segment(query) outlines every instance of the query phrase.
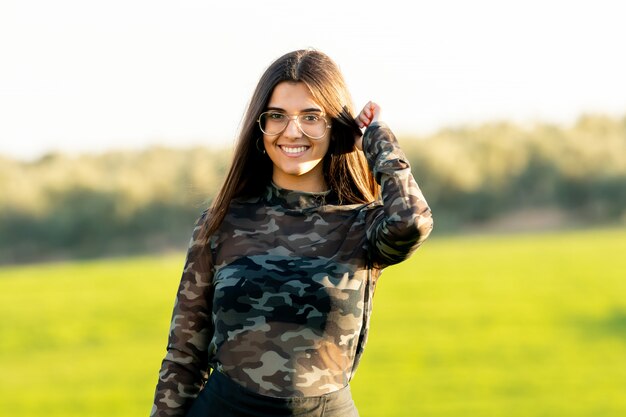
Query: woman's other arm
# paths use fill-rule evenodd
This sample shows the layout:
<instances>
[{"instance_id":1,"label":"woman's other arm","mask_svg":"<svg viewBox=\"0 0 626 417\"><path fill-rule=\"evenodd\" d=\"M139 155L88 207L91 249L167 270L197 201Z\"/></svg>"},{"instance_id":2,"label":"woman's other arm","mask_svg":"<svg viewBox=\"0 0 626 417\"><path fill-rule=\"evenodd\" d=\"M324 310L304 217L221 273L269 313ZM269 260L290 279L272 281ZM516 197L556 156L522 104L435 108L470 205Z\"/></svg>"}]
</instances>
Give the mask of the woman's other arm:
<instances>
[{"instance_id":1,"label":"woman's other arm","mask_svg":"<svg viewBox=\"0 0 626 417\"><path fill-rule=\"evenodd\" d=\"M394 135L386 125L378 121L380 114L380 107L370 101L356 119L361 127L368 127L357 146L361 145L369 165L377 182L381 185L381 192L384 208L374 213L368 224L367 235L370 246L370 255L376 267L383 267L400 262L409 257L429 235L433 226L433 221L431 211L423 195L412 174L408 160L400 148Z\"/></svg>"},{"instance_id":2,"label":"woman's other arm","mask_svg":"<svg viewBox=\"0 0 626 417\"><path fill-rule=\"evenodd\" d=\"M193 400L197 395L208 375L207 347L213 332L211 316L212 284L212 264L209 251L205 249L204 243L199 240L200 231L206 217L206 211L196 223L189 246L172 316L166 355L162 363L157 384L151 416L159 417L170 416L183 416Z\"/></svg>"}]
</instances>

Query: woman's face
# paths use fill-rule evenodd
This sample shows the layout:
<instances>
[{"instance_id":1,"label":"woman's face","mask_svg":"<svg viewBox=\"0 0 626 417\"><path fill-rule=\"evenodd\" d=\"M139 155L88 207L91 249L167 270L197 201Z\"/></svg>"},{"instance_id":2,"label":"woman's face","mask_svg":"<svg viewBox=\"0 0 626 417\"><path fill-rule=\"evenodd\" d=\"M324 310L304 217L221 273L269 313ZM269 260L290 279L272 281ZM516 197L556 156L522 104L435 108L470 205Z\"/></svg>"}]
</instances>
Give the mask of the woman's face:
<instances>
[{"instance_id":1,"label":"woman's face","mask_svg":"<svg viewBox=\"0 0 626 417\"><path fill-rule=\"evenodd\" d=\"M312 139L304 134L297 125L295 118L291 118L286 127L280 134L271 136L266 134L263 135L264 147L273 164L272 181L281 188L312 192L323 191L327 189L323 173L323 159L328 150L330 141L330 128L328 128L320 139ZM275 87L268 103L268 110L279 112L291 116L296 116L304 113L317 114L323 114L323 108L315 102L306 85L301 82L281 82Z\"/></svg>"}]
</instances>

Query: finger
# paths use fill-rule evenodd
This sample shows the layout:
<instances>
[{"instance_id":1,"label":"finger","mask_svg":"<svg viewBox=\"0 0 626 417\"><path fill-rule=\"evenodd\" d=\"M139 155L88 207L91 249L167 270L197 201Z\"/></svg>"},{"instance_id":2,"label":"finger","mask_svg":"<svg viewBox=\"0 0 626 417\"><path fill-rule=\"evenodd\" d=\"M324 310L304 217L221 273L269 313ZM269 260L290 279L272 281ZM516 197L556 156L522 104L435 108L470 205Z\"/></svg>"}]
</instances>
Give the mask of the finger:
<instances>
[{"instance_id":1,"label":"finger","mask_svg":"<svg viewBox=\"0 0 626 417\"><path fill-rule=\"evenodd\" d=\"M363 112L367 117L368 119L371 118L372 115L370 105L371 101L369 104L364 107Z\"/></svg>"},{"instance_id":2,"label":"finger","mask_svg":"<svg viewBox=\"0 0 626 417\"><path fill-rule=\"evenodd\" d=\"M370 120L368 117L363 114L362 113L359 117L359 122L361 126L362 127L366 127L370 124Z\"/></svg>"},{"instance_id":3,"label":"finger","mask_svg":"<svg viewBox=\"0 0 626 417\"><path fill-rule=\"evenodd\" d=\"M363 122L367 122L369 118L363 113L365 112L361 112L358 116L358 118L357 119Z\"/></svg>"},{"instance_id":4,"label":"finger","mask_svg":"<svg viewBox=\"0 0 626 417\"><path fill-rule=\"evenodd\" d=\"M372 122L376 121L380 119L381 111L381 107L377 104L373 102L371 102L372 116Z\"/></svg>"}]
</instances>

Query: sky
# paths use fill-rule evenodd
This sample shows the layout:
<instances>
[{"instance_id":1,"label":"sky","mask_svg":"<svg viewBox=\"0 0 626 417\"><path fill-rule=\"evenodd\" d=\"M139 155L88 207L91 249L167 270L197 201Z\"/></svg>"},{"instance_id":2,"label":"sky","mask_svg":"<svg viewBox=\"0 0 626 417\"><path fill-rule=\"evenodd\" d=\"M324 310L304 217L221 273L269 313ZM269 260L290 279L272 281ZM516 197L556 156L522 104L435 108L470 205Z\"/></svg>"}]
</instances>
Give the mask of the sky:
<instances>
[{"instance_id":1,"label":"sky","mask_svg":"<svg viewBox=\"0 0 626 417\"><path fill-rule=\"evenodd\" d=\"M261 74L274 59L294 49L315 48L327 53L340 66L358 109L371 99L381 105L383 118L398 135L426 135L445 127L502 120L524 123L544 122L570 124L584 112L626 116L626 56L624 52L626 4L620 0L530 0L418 1L396 0L374 1L214 1L111 0L105 1L65 0L1 0L0 5L0 154L21 159L34 159L52 151L75 154L124 149L139 149L154 145L232 147L247 103Z\"/></svg>"}]
</instances>

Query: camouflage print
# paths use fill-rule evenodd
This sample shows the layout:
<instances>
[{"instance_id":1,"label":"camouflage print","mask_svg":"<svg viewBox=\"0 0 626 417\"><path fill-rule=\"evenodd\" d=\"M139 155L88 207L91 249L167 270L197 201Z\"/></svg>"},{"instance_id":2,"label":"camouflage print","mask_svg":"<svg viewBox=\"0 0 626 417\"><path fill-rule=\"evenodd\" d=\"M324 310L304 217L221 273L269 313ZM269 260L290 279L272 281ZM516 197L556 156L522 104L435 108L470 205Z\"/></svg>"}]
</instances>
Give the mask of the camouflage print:
<instances>
[{"instance_id":1,"label":"camouflage print","mask_svg":"<svg viewBox=\"0 0 626 417\"><path fill-rule=\"evenodd\" d=\"M374 124L366 130L363 142L365 154L382 191L382 200L368 204L338 205L332 192L310 193L290 191L269 184L266 194L257 198L235 200L205 253L194 240L205 217L200 218L192 240L173 315L167 354L162 366L152 416L183 415L192 398L196 396L210 368L217 369L244 387L261 394L278 397L296 397L317 396L338 390L348 384L354 374L366 342L374 287L383 267L405 260L431 232L432 220L429 208L411 174L410 168L391 131L383 124Z\"/></svg>"},{"instance_id":2,"label":"camouflage print","mask_svg":"<svg viewBox=\"0 0 626 417\"><path fill-rule=\"evenodd\" d=\"M421 192L412 175L408 161L388 127L381 123L374 123L366 130L363 140L363 149L371 169L377 182L381 185L382 192L383 208L373 211L374 220L368 220L367 239L370 244L370 254L373 264L381 269L386 266L398 263L409 257L428 236L432 230L433 222L430 210Z\"/></svg>"},{"instance_id":3,"label":"camouflage print","mask_svg":"<svg viewBox=\"0 0 626 417\"><path fill-rule=\"evenodd\" d=\"M208 376L207 350L208 340L213 333L210 309L210 304L213 290L211 261L203 249L203 245L197 240L206 217L206 211L199 219L195 226L190 243L172 317L166 356L163 360L153 406L151 416L182 416L192 399L196 397L204 381Z\"/></svg>"}]
</instances>

